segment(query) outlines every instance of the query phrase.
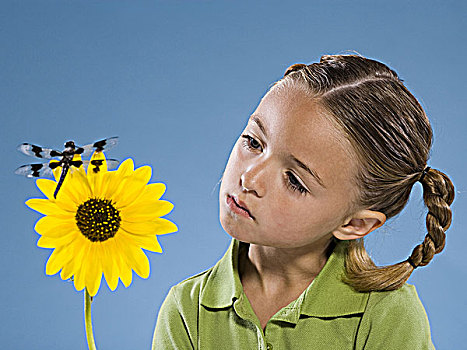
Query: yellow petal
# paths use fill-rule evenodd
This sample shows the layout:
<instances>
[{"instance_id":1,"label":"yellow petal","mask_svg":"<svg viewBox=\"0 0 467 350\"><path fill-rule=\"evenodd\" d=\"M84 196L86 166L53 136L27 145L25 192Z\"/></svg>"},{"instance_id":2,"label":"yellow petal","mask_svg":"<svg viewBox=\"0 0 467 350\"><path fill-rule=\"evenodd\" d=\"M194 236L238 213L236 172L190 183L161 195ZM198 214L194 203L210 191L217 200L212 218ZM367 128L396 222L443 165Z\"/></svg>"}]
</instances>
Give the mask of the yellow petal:
<instances>
[{"instance_id":1,"label":"yellow petal","mask_svg":"<svg viewBox=\"0 0 467 350\"><path fill-rule=\"evenodd\" d=\"M60 246L61 245L55 244L55 239L51 239L44 236L42 236L38 239L37 244L37 246L43 248L59 248Z\"/></svg>"},{"instance_id":2,"label":"yellow petal","mask_svg":"<svg viewBox=\"0 0 467 350\"><path fill-rule=\"evenodd\" d=\"M108 242L107 246L108 250L106 252L112 260L113 274L116 274L116 277L112 276L112 278L117 278L117 281L112 280L111 284L117 286L119 277L123 281L123 280L127 281L127 277L120 277L127 273L121 269L127 269L128 271L128 267L123 263L121 261L120 253L116 244L116 239L112 238L107 241ZM131 269L130 272L130 277L129 279L131 284ZM129 284L125 285L128 286Z\"/></svg>"},{"instance_id":3,"label":"yellow petal","mask_svg":"<svg viewBox=\"0 0 467 350\"><path fill-rule=\"evenodd\" d=\"M70 262L70 266L69 269L74 273L72 274L76 276L76 275L79 271L81 267L83 258L87 248L90 243L86 238L82 237L77 237L73 245L73 249L71 253L69 254L72 254L73 258Z\"/></svg>"},{"instance_id":4,"label":"yellow petal","mask_svg":"<svg viewBox=\"0 0 467 350\"><path fill-rule=\"evenodd\" d=\"M69 186L73 186L69 190L75 194L76 202L77 204L81 203L85 201L92 196L92 191L85 172L81 169L76 171L71 174L70 179Z\"/></svg>"},{"instance_id":5,"label":"yellow petal","mask_svg":"<svg viewBox=\"0 0 467 350\"><path fill-rule=\"evenodd\" d=\"M137 169L136 169L134 173L123 181L113 198L116 204L118 209L125 207L133 203L142 193L151 177L152 171L149 166L143 166Z\"/></svg>"},{"instance_id":6,"label":"yellow petal","mask_svg":"<svg viewBox=\"0 0 467 350\"><path fill-rule=\"evenodd\" d=\"M63 218L67 218L72 219L75 214L74 212L66 211L59 207L55 202L48 199L35 198L31 198L25 202L27 206L36 211L45 215L53 216Z\"/></svg>"},{"instance_id":7,"label":"yellow petal","mask_svg":"<svg viewBox=\"0 0 467 350\"><path fill-rule=\"evenodd\" d=\"M91 190L86 178L85 174L81 171L76 171L73 173L67 175L62 186L59 191L56 199L57 203L62 202L72 202L75 207L88 199L92 195Z\"/></svg>"},{"instance_id":8,"label":"yellow petal","mask_svg":"<svg viewBox=\"0 0 467 350\"><path fill-rule=\"evenodd\" d=\"M80 173L85 176L86 176L85 170L83 165L77 168L78 167L72 166L69 169L69 173L71 174L75 174L79 172ZM73 158L73 161L82 161L82 158L80 154L75 154Z\"/></svg>"},{"instance_id":9,"label":"yellow petal","mask_svg":"<svg viewBox=\"0 0 467 350\"><path fill-rule=\"evenodd\" d=\"M166 234L176 232L178 231L178 227L172 222L166 219L162 218L159 218L155 220L156 224L157 225L155 234L158 235Z\"/></svg>"},{"instance_id":10,"label":"yellow petal","mask_svg":"<svg viewBox=\"0 0 467 350\"><path fill-rule=\"evenodd\" d=\"M37 245L42 248L58 248L62 247L67 246L73 243L76 238L77 235L76 235L75 231L70 231L69 233L61 237L55 237L41 236L38 241Z\"/></svg>"},{"instance_id":11,"label":"yellow petal","mask_svg":"<svg viewBox=\"0 0 467 350\"><path fill-rule=\"evenodd\" d=\"M36 185L43 194L48 198L53 201L55 201L55 199L53 195L57 184L54 180L40 178L36 180Z\"/></svg>"},{"instance_id":12,"label":"yellow petal","mask_svg":"<svg viewBox=\"0 0 467 350\"><path fill-rule=\"evenodd\" d=\"M157 236L153 235L136 235L120 230L118 234L122 234L127 235L127 238L133 241L135 245L136 245L143 249L154 252L161 253L162 253L162 249L157 239Z\"/></svg>"},{"instance_id":13,"label":"yellow petal","mask_svg":"<svg viewBox=\"0 0 467 350\"><path fill-rule=\"evenodd\" d=\"M50 256L47 262L46 267L46 274L49 275L54 275L61 269L60 260L56 258L58 257L60 251L59 249L55 249Z\"/></svg>"},{"instance_id":14,"label":"yellow petal","mask_svg":"<svg viewBox=\"0 0 467 350\"><path fill-rule=\"evenodd\" d=\"M149 262L147 257L144 253L140 248L135 246L133 242L122 235L119 237L122 243L121 246L124 253L123 255L126 260L128 264L137 274L143 278L147 278L149 275Z\"/></svg>"},{"instance_id":15,"label":"yellow petal","mask_svg":"<svg viewBox=\"0 0 467 350\"><path fill-rule=\"evenodd\" d=\"M115 247L114 257L118 264L119 268L119 276L121 280L125 287L127 287L131 284L132 280L132 270L127 261L124 257L125 251L124 245L121 241L119 236L115 236L113 240Z\"/></svg>"},{"instance_id":16,"label":"yellow petal","mask_svg":"<svg viewBox=\"0 0 467 350\"><path fill-rule=\"evenodd\" d=\"M53 170L53 174L56 181L58 182L60 178L62 170L62 168L61 166L58 166ZM58 163L60 162L56 160L51 160L49 163L49 164Z\"/></svg>"},{"instance_id":17,"label":"yellow petal","mask_svg":"<svg viewBox=\"0 0 467 350\"><path fill-rule=\"evenodd\" d=\"M108 198L113 198L113 196L117 190L124 178L131 175L134 171L134 165L133 160L130 158L122 162L117 170L105 173L103 180L103 185L99 197Z\"/></svg>"},{"instance_id":18,"label":"yellow petal","mask_svg":"<svg viewBox=\"0 0 467 350\"><path fill-rule=\"evenodd\" d=\"M35 230L41 235L51 237L61 237L68 234L71 230L76 230L77 228L76 224L73 218L69 219L59 218L52 216L46 216L38 220L35 226Z\"/></svg>"},{"instance_id":19,"label":"yellow petal","mask_svg":"<svg viewBox=\"0 0 467 350\"><path fill-rule=\"evenodd\" d=\"M122 256L118 256L119 264L119 268L120 272L119 277L125 287L127 288L131 285L132 281L132 275L133 271L132 270Z\"/></svg>"},{"instance_id":20,"label":"yellow petal","mask_svg":"<svg viewBox=\"0 0 467 350\"><path fill-rule=\"evenodd\" d=\"M125 231L129 233L131 233L135 235L153 235L156 227L156 225L154 221L150 222L131 222L123 220L122 220L120 224L120 228Z\"/></svg>"},{"instance_id":21,"label":"yellow petal","mask_svg":"<svg viewBox=\"0 0 467 350\"><path fill-rule=\"evenodd\" d=\"M112 172L107 172L103 174L102 175L102 182L99 190L96 189L94 192L94 195L99 198L111 198L113 193L115 192L120 182L117 176L117 172L115 171L110 171Z\"/></svg>"},{"instance_id":22,"label":"yellow petal","mask_svg":"<svg viewBox=\"0 0 467 350\"><path fill-rule=\"evenodd\" d=\"M43 179L41 178L36 180L36 184L39 189L45 194L48 199L55 203L62 209L68 211L76 211L76 203L71 202L72 198L62 195L62 187L59 191L57 197L60 198L64 196L63 200L57 202L54 197L54 193L57 186L57 182L49 179ZM66 181L67 183L67 178L65 178L64 185Z\"/></svg>"},{"instance_id":23,"label":"yellow petal","mask_svg":"<svg viewBox=\"0 0 467 350\"><path fill-rule=\"evenodd\" d=\"M66 247L60 248L54 250L54 251L49 258L47 263L46 266L46 274L49 275L53 275L55 274L73 258L70 255L72 248L69 246Z\"/></svg>"},{"instance_id":24,"label":"yellow petal","mask_svg":"<svg viewBox=\"0 0 467 350\"><path fill-rule=\"evenodd\" d=\"M158 218L167 214L174 208L173 204L169 202L164 200L148 201L143 202L138 199L132 205L121 210L121 214L122 220L133 222L144 221L150 221Z\"/></svg>"},{"instance_id":25,"label":"yellow petal","mask_svg":"<svg viewBox=\"0 0 467 350\"><path fill-rule=\"evenodd\" d=\"M82 256L80 259L76 261L76 266L74 282L75 288L78 291L83 290L86 284L86 271L88 258L92 243L88 243L83 245Z\"/></svg>"},{"instance_id":26,"label":"yellow petal","mask_svg":"<svg viewBox=\"0 0 467 350\"><path fill-rule=\"evenodd\" d=\"M87 257L86 281L86 287L90 295L91 296L95 296L100 286L102 275L100 256L98 252L100 248L100 244L96 242L96 243L92 244L90 251Z\"/></svg>"},{"instance_id":27,"label":"yellow petal","mask_svg":"<svg viewBox=\"0 0 467 350\"><path fill-rule=\"evenodd\" d=\"M75 271L73 281L74 285L76 290L79 291L83 290L85 286L84 275L81 270L81 267L79 270Z\"/></svg>"},{"instance_id":28,"label":"yellow petal","mask_svg":"<svg viewBox=\"0 0 467 350\"><path fill-rule=\"evenodd\" d=\"M78 198L62 187L59 191L55 200L57 205L63 209L67 211L71 211L76 212L78 205L82 203L78 201Z\"/></svg>"},{"instance_id":29,"label":"yellow petal","mask_svg":"<svg viewBox=\"0 0 467 350\"><path fill-rule=\"evenodd\" d=\"M132 174L133 173L134 165L132 159L128 159L120 164L119 168L115 171L104 173L103 181L103 185L99 197L108 198L108 199L113 198L113 196L117 190L124 178Z\"/></svg>"},{"instance_id":30,"label":"yellow petal","mask_svg":"<svg viewBox=\"0 0 467 350\"><path fill-rule=\"evenodd\" d=\"M118 284L118 267L117 263L115 263L110 251L109 240L102 242L101 252L102 265L104 276L110 289L113 291L117 288Z\"/></svg>"},{"instance_id":31,"label":"yellow petal","mask_svg":"<svg viewBox=\"0 0 467 350\"><path fill-rule=\"evenodd\" d=\"M143 193L138 199L138 201L144 201L142 202L150 201L159 200L164 193L166 189L166 188L165 184L161 183L151 183L146 186Z\"/></svg>"},{"instance_id":32,"label":"yellow petal","mask_svg":"<svg viewBox=\"0 0 467 350\"><path fill-rule=\"evenodd\" d=\"M73 261L70 261L63 266L61 271L60 274L62 280L66 280L72 277L73 275Z\"/></svg>"},{"instance_id":33,"label":"yellow petal","mask_svg":"<svg viewBox=\"0 0 467 350\"><path fill-rule=\"evenodd\" d=\"M90 172L92 176L98 174L102 174L108 171L106 158L104 152L94 152L91 158L91 162L94 161L102 163L97 165L94 165L90 163L88 169L88 176Z\"/></svg>"},{"instance_id":34,"label":"yellow petal","mask_svg":"<svg viewBox=\"0 0 467 350\"><path fill-rule=\"evenodd\" d=\"M130 245L131 255L132 258L134 262L133 269L140 277L146 279L149 277L150 271L150 266L149 261L145 253L139 248L132 245Z\"/></svg>"},{"instance_id":35,"label":"yellow petal","mask_svg":"<svg viewBox=\"0 0 467 350\"><path fill-rule=\"evenodd\" d=\"M160 235L174 232L178 231L178 227L170 221L166 219L158 218L153 221L139 222L132 222L121 220L121 228L129 233L140 235Z\"/></svg>"},{"instance_id":36,"label":"yellow petal","mask_svg":"<svg viewBox=\"0 0 467 350\"><path fill-rule=\"evenodd\" d=\"M117 171L116 171L119 177L122 178L129 175L133 173L134 169L134 164L132 159L130 158L127 159L121 163Z\"/></svg>"},{"instance_id":37,"label":"yellow petal","mask_svg":"<svg viewBox=\"0 0 467 350\"><path fill-rule=\"evenodd\" d=\"M58 166L53 170L53 174L56 181L58 182L61 176L63 169L63 167L62 166ZM83 167L77 168L73 166L71 166L68 171L68 173L74 172L77 171L82 171L83 169ZM81 155L77 154L74 154L73 159L73 161L80 161L82 160ZM60 162L56 160L52 160L48 163L50 164L54 163L58 163Z\"/></svg>"},{"instance_id":38,"label":"yellow petal","mask_svg":"<svg viewBox=\"0 0 467 350\"><path fill-rule=\"evenodd\" d=\"M101 192L102 183L103 175L107 170L107 162L105 156L103 152L94 152L91 158L90 163L87 170L87 175L88 181L91 187L92 191L95 195L99 195ZM95 164L92 163L95 162Z\"/></svg>"},{"instance_id":39,"label":"yellow petal","mask_svg":"<svg viewBox=\"0 0 467 350\"><path fill-rule=\"evenodd\" d=\"M74 241L66 246L64 246L61 250L63 253L64 254L59 257L63 260L63 266L73 261L75 257L74 252L75 250L76 252L76 242L78 242L77 237L75 237Z\"/></svg>"}]
</instances>

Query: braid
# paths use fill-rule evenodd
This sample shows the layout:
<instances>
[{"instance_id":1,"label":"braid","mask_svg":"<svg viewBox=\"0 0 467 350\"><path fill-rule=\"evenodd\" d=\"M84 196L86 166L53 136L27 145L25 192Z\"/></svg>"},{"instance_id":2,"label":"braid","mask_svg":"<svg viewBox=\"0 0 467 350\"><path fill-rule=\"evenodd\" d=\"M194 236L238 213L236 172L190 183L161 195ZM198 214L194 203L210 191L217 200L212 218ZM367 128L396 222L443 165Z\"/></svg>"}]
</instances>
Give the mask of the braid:
<instances>
[{"instance_id":1,"label":"braid","mask_svg":"<svg viewBox=\"0 0 467 350\"><path fill-rule=\"evenodd\" d=\"M423 196L425 204L429 210L426 219L427 234L423 242L415 247L411 255L408 260L415 267L427 265L432 259L434 255L442 251L445 245L445 231L451 226L452 214L450 207L454 199L454 188L452 183L445 174L435 169L429 169L426 173L421 182L423 187Z\"/></svg>"}]
</instances>

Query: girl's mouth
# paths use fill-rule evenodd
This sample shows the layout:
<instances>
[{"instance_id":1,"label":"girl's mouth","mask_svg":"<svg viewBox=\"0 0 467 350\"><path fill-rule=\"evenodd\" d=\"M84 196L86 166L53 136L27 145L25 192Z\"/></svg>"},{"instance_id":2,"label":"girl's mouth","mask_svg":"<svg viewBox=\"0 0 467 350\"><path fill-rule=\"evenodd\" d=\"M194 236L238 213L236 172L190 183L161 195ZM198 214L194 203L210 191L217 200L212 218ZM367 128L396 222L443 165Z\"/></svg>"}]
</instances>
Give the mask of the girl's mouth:
<instances>
[{"instance_id":1,"label":"girl's mouth","mask_svg":"<svg viewBox=\"0 0 467 350\"><path fill-rule=\"evenodd\" d=\"M230 209L237 214L241 216L246 217L253 219L255 218L251 215L251 214L248 209L243 202L239 201L236 197L228 195L227 194L226 202Z\"/></svg>"}]
</instances>

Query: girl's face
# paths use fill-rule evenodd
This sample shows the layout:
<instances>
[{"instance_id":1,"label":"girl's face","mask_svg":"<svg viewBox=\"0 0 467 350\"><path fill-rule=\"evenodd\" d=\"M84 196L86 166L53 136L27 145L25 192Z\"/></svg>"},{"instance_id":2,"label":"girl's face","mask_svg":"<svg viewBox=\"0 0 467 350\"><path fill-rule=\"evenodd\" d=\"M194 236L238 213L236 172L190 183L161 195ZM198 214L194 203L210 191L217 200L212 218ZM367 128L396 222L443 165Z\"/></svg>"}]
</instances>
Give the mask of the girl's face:
<instances>
[{"instance_id":1,"label":"girl's face","mask_svg":"<svg viewBox=\"0 0 467 350\"><path fill-rule=\"evenodd\" d=\"M249 120L248 124L234 146L225 169L220 190L220 221L225 231L235 238L244 242L281 248L296 248L328 241L332 236L333 231L347 220L356 188L352 181L355 175L357 163L350 155L350 146L342 135L325 116L320 106L302 91L294 87L280 90L275 88L266 94ZM248 209L250 216L238 214L235 202Z\"/></svg>"}]
</instances>

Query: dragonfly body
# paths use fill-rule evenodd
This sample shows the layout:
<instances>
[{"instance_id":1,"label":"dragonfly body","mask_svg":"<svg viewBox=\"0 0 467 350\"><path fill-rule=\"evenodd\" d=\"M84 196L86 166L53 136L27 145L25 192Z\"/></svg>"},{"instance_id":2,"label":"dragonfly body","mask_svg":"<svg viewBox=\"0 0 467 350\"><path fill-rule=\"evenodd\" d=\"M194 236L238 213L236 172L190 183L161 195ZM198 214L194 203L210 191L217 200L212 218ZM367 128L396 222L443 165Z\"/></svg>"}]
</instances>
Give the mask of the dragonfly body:
<instances>
[{"instance_id":1,"label":"dragonfly body","mask_svg":"<svg viewBox=\"0 0 467 350\"><path fill-rule=\"evenodd\" d=\"M74 141L66 141L64 150L60 152L52 149L42 147L28 143L24 143L18 146L19 151L27 155L39 158L52 159L60 156L60 160L48 163L37 163L24 165L16 169L15 173L29 177L36 177L52 175L54 168L62 167L61 173L54 194L55 199L64 181L66 176L72 167L79 168L90 163L93 165L92 171L96 173L100 171L100 166L104 165L102 160L85 161L81 160L74 160L75 155L87 156L94 152L101 152L109 149L115 146L118 141L118 137L111 137L113 138L104 139L88 145L80 147L75 145ZM107 159L106 161L108 168L113 168L118 165L118 161L113 159Z\"/></svg>"}]
</instances>

